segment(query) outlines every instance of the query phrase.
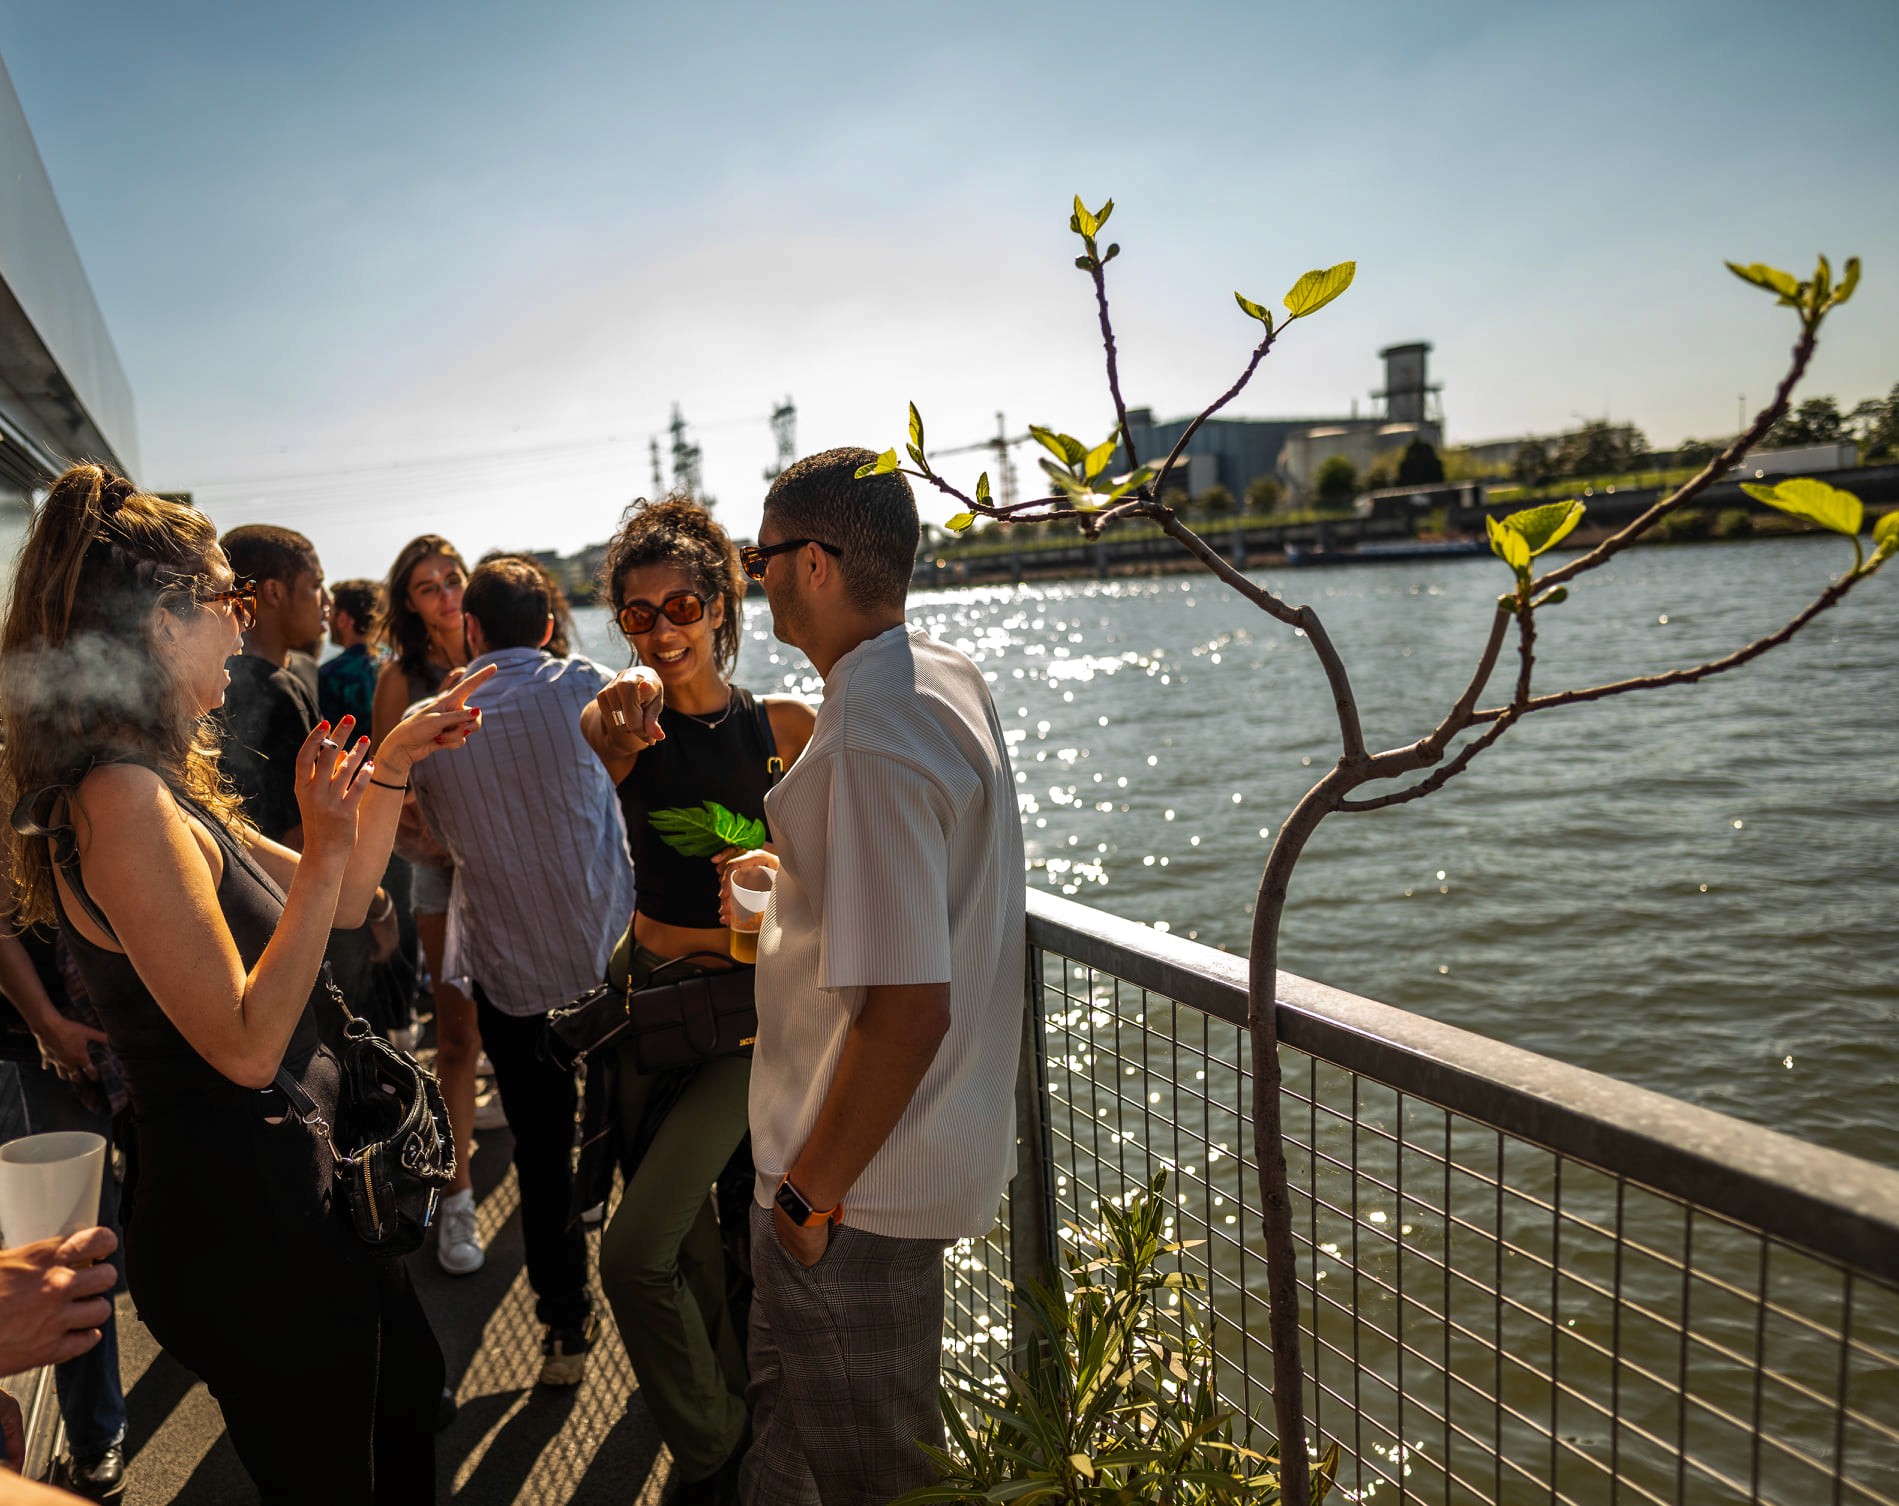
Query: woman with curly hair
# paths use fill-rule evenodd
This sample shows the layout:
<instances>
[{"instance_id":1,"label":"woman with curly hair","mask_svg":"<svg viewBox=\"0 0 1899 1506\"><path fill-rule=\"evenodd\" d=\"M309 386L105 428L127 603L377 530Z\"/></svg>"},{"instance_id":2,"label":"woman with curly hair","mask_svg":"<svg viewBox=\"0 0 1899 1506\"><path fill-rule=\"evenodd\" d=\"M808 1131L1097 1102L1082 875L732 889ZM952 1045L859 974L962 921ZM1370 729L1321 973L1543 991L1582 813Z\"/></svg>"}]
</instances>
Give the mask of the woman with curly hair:
<instances>
[{"instance_id":1,"label":"woman with curly hair","mask_svg":"<svg viewBox=\"0 0 1899 1506\"><path fill-rule=\"evenodd\" d=\"M317 980L331 928L361 926L389 853L411 767L465 741L479 723L466 698L486 677L474 676L390 729L374 762L351 720L318 724L296 754L295 793L306 840L301 854L263 838L240 818L237 799L221 782L207 716L220 705L256 601L256 582L234 578L209 520L193 509L141 492L96 465L76 465L55 482L20 553L0 651L0 713L8 733L1 758L20 918L60 925L125 1074L136 1121L123 1203L127 1279L142 1318L159 1342L205 1381L265 1502L428 1501L434 1494L433 1430L444 1362L400 1260L376 1260L355 1236L324 1128L313 1114L292 1112L281 1074L333 1119L339 1068L319 1036L313 1009L329 1007Z\"/></svg>"},{"instance_id":2,"label":"woman with curly hair","mask_svg":"<svg viewBox=\"0 0 1899 1506\"><path fill-rule=\"evenodd\" d=\"M692 954L727 953L728 933L719 916L723 862L767 840L763 799L776 773L801 753L816 719L809 705L789 697L758 698L730 681L739 651L745 581L732 540L704 509L688 499L635 504L608 548L603 584L615 618L640 664L608 685L582 715L582 728L619 787L639 887L635 914L610 963L609 982L636 988L671 961L661 981L734 964ZM715 1178L738 1188L735 1234L742 1238L753 1183L749 1154L736 1157L746 1136L750 1059L736 1055L653 1075L641 1074L628 1050L609 1073L626 1190L601 1239L600 1274L639 1384L683 1484L676 1503L730 1499L746 1427L744 1336L728 1298L720 1222L708 1190ZM663 700L656 728L647 712L655 677Z\"/></svg>"}]
</instances>

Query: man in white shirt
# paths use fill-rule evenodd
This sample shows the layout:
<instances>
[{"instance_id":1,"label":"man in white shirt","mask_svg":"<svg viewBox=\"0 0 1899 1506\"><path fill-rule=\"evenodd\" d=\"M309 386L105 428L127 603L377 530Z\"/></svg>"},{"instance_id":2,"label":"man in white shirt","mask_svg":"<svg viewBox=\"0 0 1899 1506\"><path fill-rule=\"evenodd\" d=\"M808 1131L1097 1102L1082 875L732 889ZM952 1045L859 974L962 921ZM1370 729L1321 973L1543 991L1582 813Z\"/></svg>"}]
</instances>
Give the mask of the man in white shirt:
<instances>
[{"instance_id":1,"label":"man in white shirt","mask_svg":"<svg viewBox=\"0 0 1899 1506\"><path fill-rule=\"evenodd\" d=\"M840 448L799 461L773 483L746 570L764 584L778 638L804 651L825 679L824 702L806 750L766 800L780 868L758 945L758 1031L749 1101L756 1183L752 1360L755 1443L745 1463L741 1498L752 1505L882 1503L932 1477L918 1442L942 1443L938 1401L945 1246L991 1228L1014 1161L1014 1089L1025 1001L1023 844L1006 742L982 674L966 656L905 625L904 606L919 533L914 498L900 474L854 479L872 451Z\"/></svg>"},{"instance_id":2,"label":"man in white shirt","mask_svg":"<svg viewBox=\"0 0 1899 1506\"><path fill-rule=\"evenodd\" d=\"M614 786L579 730L579 717L610 676L585 657L557 658L542 651L555 624L545 580L533 562L503 557L476 568L461 599L471 670L492 663L498 671L479 694L483 732L479 757L418 763L412 778L423 814L456 863L444 972L471 981L481 1035L513 1135L528 1276L545 1331L540 1382L554 1387L578 1384L598 1327L589 1294L585 1232L568 1221L577 1094L574 1077L548 1061L541 1047L545 1013L599 983L615 938L627 927L636 896L623 819Z\"/></svg>"}]
</instances>

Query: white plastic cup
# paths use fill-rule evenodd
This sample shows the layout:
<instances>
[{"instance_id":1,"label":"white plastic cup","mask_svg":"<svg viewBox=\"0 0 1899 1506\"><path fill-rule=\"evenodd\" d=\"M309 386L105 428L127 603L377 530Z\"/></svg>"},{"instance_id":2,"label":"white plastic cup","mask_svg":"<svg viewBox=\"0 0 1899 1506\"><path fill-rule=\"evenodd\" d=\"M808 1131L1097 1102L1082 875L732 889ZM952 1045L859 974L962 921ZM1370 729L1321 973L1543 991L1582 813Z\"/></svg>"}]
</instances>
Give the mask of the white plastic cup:
<instances>
[{"instance_id":1,"label":"white plastic cup","mask_svg":"<svg viewBox=\"0 0 1899 1506\"><path fill-rule=\"evenodd\" d=\"M776 869L761 866L737 871L732 876L733 922L730 928L730 951L735 960L754 964L757 954L757 937L776 877Z\"/></svg>"},{"instance_id":2,"label":"white plastic cup","mask_svg":"<svg viewBox=\"0 0 1899 1506\"><path fill-rule=\"evenodd\" d=\"M31 1135L0 1146L0 1238L11 1248L55 1237L65 1237L97 1225L106 1148L105 1138L95 1133L70 1131Z\"/></svg>"}]
</instances>

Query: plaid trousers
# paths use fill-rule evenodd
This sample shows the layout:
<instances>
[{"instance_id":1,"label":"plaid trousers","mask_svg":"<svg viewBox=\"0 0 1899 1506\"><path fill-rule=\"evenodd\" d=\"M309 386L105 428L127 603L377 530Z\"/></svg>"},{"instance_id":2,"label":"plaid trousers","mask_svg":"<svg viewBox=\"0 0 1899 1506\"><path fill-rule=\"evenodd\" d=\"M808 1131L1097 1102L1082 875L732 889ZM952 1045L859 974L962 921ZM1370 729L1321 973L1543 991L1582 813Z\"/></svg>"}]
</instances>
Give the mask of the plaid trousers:
<instances>
[{"instance_id":1,"label":"plaid trousers","mask_svg":"<svg viewBox=\"0 0 1899 1506\"><path fill-rule=\"evenodd\" d=\"M934 1478L919 1441L942 1447L944 1436L939 1404L945 1242L885 1237L843 1225L833 1227L828 1249L816 1266L806 1269L780 1246L770 1210L752 1206L755 1299L751 1317L749 1402L755 1438L743 1468L740 1498L745 1506L881 1506Z\"/></svg>"}]
</instances>

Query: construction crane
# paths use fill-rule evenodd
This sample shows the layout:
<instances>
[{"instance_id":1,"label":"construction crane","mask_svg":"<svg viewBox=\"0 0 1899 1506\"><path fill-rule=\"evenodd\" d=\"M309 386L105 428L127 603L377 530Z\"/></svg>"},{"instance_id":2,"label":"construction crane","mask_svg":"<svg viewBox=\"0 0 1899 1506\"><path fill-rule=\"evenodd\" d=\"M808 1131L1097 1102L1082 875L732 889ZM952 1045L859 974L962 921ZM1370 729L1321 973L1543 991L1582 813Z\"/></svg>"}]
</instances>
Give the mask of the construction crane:
<instances>
[{"instance_id":1,"label":"construction crane","mask_svg":"<svg viewBox=\"0 0 1899 1506\"><path fill-rule=\"evenodd\" d=\"M997 504L1005 509L1016 500L1016 483L1013 463L1009 452L1013 446L1028 442L1033 437L1027 433L1009 437L1004 413L997 411L997 431L996 436L986 441L935 451L938 457L985 450L993 452L995 472L993 494Z\"/></svg>"},{"instance_id":2,"label":"construction crane","mask_svg":"<svg viewBox=\"0 0 1899 1506\"><path fill-rule=\"evenodd\" d=\"M775 462L764 470L762 478L770 484L796 460L796 409L791 397L787 396L781 404L774 407L770 420L775 443Z\"/></svg>"}]
</instances>

